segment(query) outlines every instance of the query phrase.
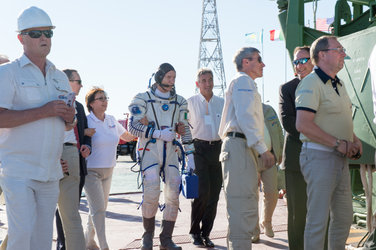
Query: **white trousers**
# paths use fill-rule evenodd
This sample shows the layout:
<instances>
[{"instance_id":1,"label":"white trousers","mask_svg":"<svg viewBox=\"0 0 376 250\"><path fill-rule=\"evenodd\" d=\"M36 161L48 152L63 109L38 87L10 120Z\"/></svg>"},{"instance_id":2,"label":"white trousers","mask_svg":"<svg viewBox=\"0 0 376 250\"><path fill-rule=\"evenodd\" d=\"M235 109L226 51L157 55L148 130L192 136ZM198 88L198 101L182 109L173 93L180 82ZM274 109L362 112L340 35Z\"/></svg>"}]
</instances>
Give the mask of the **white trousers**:
<instances>
[{"instance_id":1,"label":"white trousers","mask_svg":"<svg viewBox=\"0 0 376 250\"><path fill-rule=\"evenodd\" d=\"M1 181L6 203L6 209L8 221L8 234L9 236L7 249L38 250L51 250L52 245L53 225L53 220L59 193L59 181L42 182L28 179L11 177L7 176L1 176Z\"/></svg>"},{"instance_id":2,"label":"white trousers","mask_svg":"<svg viewBox=\"0 0 376 250\"><path fill-rule=\"evenodd\" d=\"M179 207L179 188L181 181L179 170L178 156L176 152L177 148L170 143L167 142L165 152L163 142L157 140L156 144L150 143L146 151L142 160L143 180L143 194L142 215L146 218L151 218L155 216L158 210L160 191L160 171L164 160L165 160L164 174L165 178L164 189L163 188L165 206L163 213L163 219L169 221L176 221ZM163 158L165 154L165 159Z\"/></svg>"},{"instance_id":3,"label":"white trousers","mask_svg":"<svg viewBox=\"0 0 376 250\"><path fill-rule=\"evenodd\" d=\"M90 242L94 241L94 228L97 235L99 243L100 248L104 249L108 248L106 237L105 228L105 220L106 212L108 201L111 185L113 171L113 167L111 168L88 168L88 175L86 176L84 188L88 203L89 207L89 217L87 227L87 235L91 238L85 241Z\"/></svg>"}]
</instances>

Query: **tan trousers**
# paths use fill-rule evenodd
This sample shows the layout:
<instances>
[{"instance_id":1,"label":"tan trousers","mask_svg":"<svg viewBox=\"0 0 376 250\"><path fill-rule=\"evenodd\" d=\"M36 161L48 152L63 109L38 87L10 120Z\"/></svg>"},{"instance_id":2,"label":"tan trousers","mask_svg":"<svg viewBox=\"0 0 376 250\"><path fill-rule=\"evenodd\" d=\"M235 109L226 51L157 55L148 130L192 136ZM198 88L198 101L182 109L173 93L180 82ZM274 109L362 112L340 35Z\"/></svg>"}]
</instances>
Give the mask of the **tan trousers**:
<instances>
[{"instance_id":1,"label":"tan trousers","mask_svg":"<svg viewBox=\"0 0 376 250\"><path fill-rule=\"evenodd\" d=\"M226 137L223 141L221 150L220 159L222 165L224 190L226 201L227 215L229 226L228 225L227 246L229 250L247 250L252 249L252 244L251 239L257 223L258 215L258 180L256 167L257 159L255 151L246 145L246 140L241 138L234 138Z\"/></svg>"},{"instance_id":2,"label":"tan trousers","mask_svg":"<svg viewBox=\"0 0 376 250\"><path fill-rule=\"evenodd\" d=\"M87 227L87 234L85 234L91 238L85 240L88 242L94 241L94 235L95 237L94 228L98 238L100 248L104 249L108 248L106 237L105 228L105 220L106 212L110 190L111 186L113 167L111 168L88 168L88 174L85 180L85 187L84 185L85 192L89 206L89 217Z\"/></svg>"},{"instance_id":3,"label":"tan trousers","mask_svg":"<svg viewBox=\"0 0 376 250\"><path fill-rule=\"evenodd\" d=\"M263 195L264 197L263 202L263 206L262 223L268 226L272 226L272 218L278 199L278 191L277 187L278 183L278 175L277 177L278 170L276 165L268 169L264 168L260 158L257 168L262 184ZM260 234L260 230L259 223L257 223L256 228L255 234Z\"/></svg>"},{"instance_id":4,"label":"tan trousers","mask_svg":"<svg viewBox=\"0 0 376 250\"><path fill-rule=\"evenodd\" d=\"M60 191L58 203L58 208L62 223L64 232L66 249L69 250L85 250L85 243L81 219L79 212L79 185L80 181L79 166L79 157L78 150L76 146L68 146L64 145L62 155L62 159L67 161L69 170L69 176L64 174L64 178L61 179L59 184L60 188Z\"/></svg>"}]
</instances>

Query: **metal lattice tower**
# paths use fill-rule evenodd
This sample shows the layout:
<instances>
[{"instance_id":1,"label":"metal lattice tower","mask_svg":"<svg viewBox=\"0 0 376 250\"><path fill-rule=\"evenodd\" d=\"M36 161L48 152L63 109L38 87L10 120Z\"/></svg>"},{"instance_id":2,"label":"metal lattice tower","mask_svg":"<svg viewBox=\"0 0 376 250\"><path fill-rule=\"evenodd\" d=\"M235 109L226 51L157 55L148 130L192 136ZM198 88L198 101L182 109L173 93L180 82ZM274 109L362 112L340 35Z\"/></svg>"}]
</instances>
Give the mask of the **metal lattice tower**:
<instances>
[{"instance_id":1,"label":"metal lattice tower","mask_svg":"<svg viewBox=\"0 0 376 250\"><path fill-rule=\"evenodd\" d=\"M198 68L205 67L212 69L214 76L214 89L219 89L219 93L216 93L220 96L223 96L226 88L226 83L222 52L219 29L216 4L216 0L203 0L202 20L200 41L199 56Z\"/></svg>"}]
</instances>

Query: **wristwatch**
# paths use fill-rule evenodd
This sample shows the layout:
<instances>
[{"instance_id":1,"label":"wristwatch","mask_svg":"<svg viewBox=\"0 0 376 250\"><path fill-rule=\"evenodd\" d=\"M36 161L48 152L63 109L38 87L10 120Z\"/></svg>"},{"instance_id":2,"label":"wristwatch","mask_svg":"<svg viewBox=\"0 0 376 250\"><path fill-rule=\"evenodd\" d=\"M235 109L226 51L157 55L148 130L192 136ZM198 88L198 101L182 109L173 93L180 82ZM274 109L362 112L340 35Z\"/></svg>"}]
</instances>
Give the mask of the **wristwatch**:
<instances>
[{"instance_id":1,"label":"wristwatch","mask_svg":"<svg viewBox=\"0 0 376 250\"><path fill-rule=\"evenodd\" d=\"M77 117L75 116L74 115L74 120L70 123L66 122L67 125L74 127L76 125L77 121Z\"/></svg>"}]
</instances>

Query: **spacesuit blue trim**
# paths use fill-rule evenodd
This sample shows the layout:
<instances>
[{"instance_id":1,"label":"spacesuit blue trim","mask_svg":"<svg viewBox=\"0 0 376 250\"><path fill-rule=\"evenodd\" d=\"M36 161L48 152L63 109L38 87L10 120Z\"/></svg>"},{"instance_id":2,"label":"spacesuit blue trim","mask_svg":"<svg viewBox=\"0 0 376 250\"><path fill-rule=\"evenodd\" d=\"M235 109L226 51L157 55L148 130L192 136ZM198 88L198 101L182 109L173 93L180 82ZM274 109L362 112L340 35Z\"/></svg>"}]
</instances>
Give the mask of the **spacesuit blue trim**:
<instances>
[{"instance_id":1,"label":"spacesuit blue trim","mask_svg":"<svg viewBox=\"0 0 376 250\"><path fill-rule=\"evenodd\" d=\"M179 168L175 165L169 165L171 164L167 165L170 167L174 167L175 168L179 171Z\"/></svg>"},{"instance_id":2,"label":"spacesuit blue trim","mask_svg":"<svg viewBox=\"0 0 376 250\"><path fill-rule=\"evenodd\" d=\"M156 139L152 138L146 143L142 152L142 154L141 156L137 147L137 161L135 165L131 167L131 171L137 173L138 173L137 182L138 188L142 187L143 189L143 176L141 176L141 173L145 171L147 169L142 170L142 160L144 156L144 155L149 143L155 143L156 141ZM138 170L134 170L134 167L137 165L139 165L139 169ZM142 178L141 184L140 182L140 178ZM147 167L148 168L151 166Z\"/></svg>"},{"instance_id":3,"label":"spacesuit blue trim","mask_svg":"<svg viewBox=\"0 0 376 250\"><path fill-rule=\"evenodd\" d=\"M129 132L134 135L138 137L142 137L145 130L146 126L142 124L138 121L135 121L133 116L131 116L129 124Z\"/></svg>"},{"instance_id":4,"label":"spacesuit blue trim","mask_svg":"<svg viewBox=\"0 0 376 250\"><path fill-rule=\"evenodd\" d=\"M141 175L141 171L142 173L144 172L148 169L156 165L158 165L158 163L153 164L149 166L144 169L142 169L142 160L144 156L146 150L149 143L155 143L156 141L157 140L153 138L149 140L145 145L141 157L138 150L137 155L137 163L139 164L140 168L138 171L138 176L137 180L138 184L138 188L142 187L142 193L144 193L143 176L142 177L141 176L142 180L141 184L139 184L139 180ZM144 194L142 197L142 200L139 205L137 209L138 209L142 206L144 199ZM133 166L131 169L134 173L135 171L132 170Z\"/></svg>"},{"instance_id":5,"label":"spacesuit blue trim","mask_svg":"<svg viewBox=\"0 0 376 250\"><path fill-rule=\"evenodd\" d=\"M180 105L180 103L178 101L174 100L167 103L172 104ZM157 101L153 99L150 99L146 101L149 103L157 103ZM160 101L159 101L158 103L164 103Z\"/></svg>"},{"instance_id":6,"label":"spacesuit blue trim","mask_svg":"<svg viewBox=\"0 0 376 250\"><path fill-rule=\"evenodd\" d=\"M165 209L166 206L165 203L163 204L158 204L158 206L161 212Z\"/></svg>"},{"instance_id":7,"label":"spacesuit blue trim","mask_svg":"<svg viewBox=\"0 0 376 250\"><path fill-rule=\"evenodd\" d=\"M145 133L145 138L149 138L150 134L150 131L152 128L148 126L148 127Z\"/></svg>"},{"instance_id":8,"label":"spacesuit blue trim","mask_svg":"<svg viewBox=\"0 0 376 250\"><path fill-rule=\"evenodd\" d=\"M144 172L148 169L154 166L158 165L158 163L155 163L151 165L140 171Z\"/></svg>"}]
</instances>

